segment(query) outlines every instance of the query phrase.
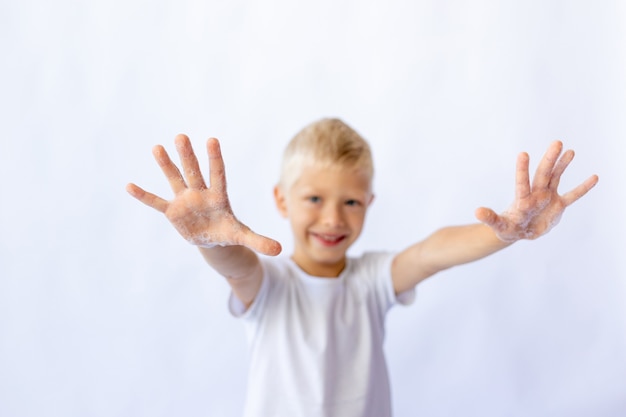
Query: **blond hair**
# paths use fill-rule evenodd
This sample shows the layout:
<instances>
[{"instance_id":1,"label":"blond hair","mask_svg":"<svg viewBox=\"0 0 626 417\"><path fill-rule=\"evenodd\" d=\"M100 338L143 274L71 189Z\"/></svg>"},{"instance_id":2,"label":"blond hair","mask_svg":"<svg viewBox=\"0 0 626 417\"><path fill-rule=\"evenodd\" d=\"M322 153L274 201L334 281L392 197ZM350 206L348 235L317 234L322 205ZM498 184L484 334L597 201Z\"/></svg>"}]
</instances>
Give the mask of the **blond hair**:
<instances>
[{"instance_id":1,"label":"blond hair","mask_svg":"<svg viewBox=\"0 0 626 417\"><path fill-rule=\"evenodd\" d=\"M340 119L334 118L325 118L314 122L305 127L292 138L284 151L280 175L279 184L285 190L289 189L297 180L303 168L312 165L327 167L336 166L363 170L371 179L373 175L373 161L370 146L357 132Z\"/></svg>"}]
</instances>

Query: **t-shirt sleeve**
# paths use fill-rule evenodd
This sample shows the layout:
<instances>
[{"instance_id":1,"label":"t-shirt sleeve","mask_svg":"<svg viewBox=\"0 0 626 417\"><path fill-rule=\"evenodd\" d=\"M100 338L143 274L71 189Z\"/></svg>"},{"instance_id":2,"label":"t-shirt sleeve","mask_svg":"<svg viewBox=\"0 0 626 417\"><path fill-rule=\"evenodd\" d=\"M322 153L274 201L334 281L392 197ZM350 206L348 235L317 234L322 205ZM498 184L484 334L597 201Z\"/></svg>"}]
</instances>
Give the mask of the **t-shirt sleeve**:
<instances>
[{"instance_id":1,"label":"t-shirt sleeve","mask_svg":"<svg viewBox=\"0 0 626 417\"><path fill-rule=\"evenodd\" d=\"M247 320L251 320L258 316L265 302L270 285L270 275L268 272L268 266L265 262L261 261L261 265L263 269L263 275L261 285L257 294L252 304L246 309L244 303L236 297L232 291L230 293L228 304L229 311L233 317Z\"/></svg>"},{"instance_id":2,"label":"t-shirt sleeve","mask_svg":"<svg viewBox=\"0 0 626 417\"><path fill-rule=\"evenodd\" d=\"M412 304L416 297L415 287L396 295L393 285L391 270L393 261L397 253L389 252L378 252L376 253L366 253L363 257L372 272L374 279L374 283L380 295L383 299L383 303L386 309L390 308L394 305L398 304L406 306Z\"/></svg>"}]
</instances>

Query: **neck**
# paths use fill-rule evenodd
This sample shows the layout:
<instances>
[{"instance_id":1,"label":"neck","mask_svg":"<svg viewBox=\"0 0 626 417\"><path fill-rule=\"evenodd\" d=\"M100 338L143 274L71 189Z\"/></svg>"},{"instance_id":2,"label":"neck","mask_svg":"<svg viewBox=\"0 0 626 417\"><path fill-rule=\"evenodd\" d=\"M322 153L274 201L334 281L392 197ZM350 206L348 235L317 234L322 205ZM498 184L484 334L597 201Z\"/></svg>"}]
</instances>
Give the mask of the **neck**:
<instances>
[{"instance_id":1,"label":"neck","mask_svg":"<svg viewBox=\"0 0 626 417\"><path fill-rule=\"evenodd\" d=\"M323 278L337 278L345 268L346 264L346 259L344 258L339 262L330 264L312 263L305 263L301 262L294 256L290 257L296 264L300 269L309 275L316 277Z\"/></svg>"}]
</instances>

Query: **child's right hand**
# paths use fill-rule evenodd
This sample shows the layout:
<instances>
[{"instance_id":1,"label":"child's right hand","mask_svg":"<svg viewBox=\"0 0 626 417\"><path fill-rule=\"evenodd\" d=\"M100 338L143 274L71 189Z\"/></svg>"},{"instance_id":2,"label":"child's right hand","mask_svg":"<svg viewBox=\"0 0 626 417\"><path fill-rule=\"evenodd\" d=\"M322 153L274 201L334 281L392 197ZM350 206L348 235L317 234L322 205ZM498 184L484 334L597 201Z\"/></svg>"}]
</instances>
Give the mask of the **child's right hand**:
<instances>
[{"instance_id":1,"label":"child's right hand","mask_svg":"<svg viewBox=\"0 0 626 417\"><path fill-rule=\"evenodd\" d=\"M217 246L231 246L238 245L245 246L257 252L268 255L276 255L281 252L281 245L276 241L255 233L248 227L236 219L231 209L227 194L224 164L218 140L214 138L207 140L207 150L210 166L210 187L206 185L188 137L184 135L178 135L175 140L176 147L181 159L184 177L161 145L153 147L153 155L167 178L175 195L170 202L131 183L126 188L131 195L143 203L163 213L182 236L193 245L206 248Z\"/></svg>"}]
</instances>

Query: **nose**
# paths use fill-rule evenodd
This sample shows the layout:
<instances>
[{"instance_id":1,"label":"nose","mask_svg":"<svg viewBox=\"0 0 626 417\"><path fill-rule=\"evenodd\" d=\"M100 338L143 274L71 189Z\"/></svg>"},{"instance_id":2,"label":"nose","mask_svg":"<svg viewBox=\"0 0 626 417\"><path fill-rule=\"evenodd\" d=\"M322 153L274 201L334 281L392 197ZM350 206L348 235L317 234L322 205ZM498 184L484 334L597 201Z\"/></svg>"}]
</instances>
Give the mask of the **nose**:
<instances>
[{"instance_id":1,"label":"nose","mask_svg":"<svg viewBox=\"0 0 626 417\"><path fill-rule=\"evenodd\" d=\"M340 205L336 204L326 204L322 213L323 217L323 224L328 227L335 228L343 227L345 224L344 219L343 212Z\"/></svg>"}]
</instances>

